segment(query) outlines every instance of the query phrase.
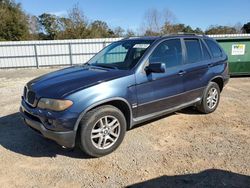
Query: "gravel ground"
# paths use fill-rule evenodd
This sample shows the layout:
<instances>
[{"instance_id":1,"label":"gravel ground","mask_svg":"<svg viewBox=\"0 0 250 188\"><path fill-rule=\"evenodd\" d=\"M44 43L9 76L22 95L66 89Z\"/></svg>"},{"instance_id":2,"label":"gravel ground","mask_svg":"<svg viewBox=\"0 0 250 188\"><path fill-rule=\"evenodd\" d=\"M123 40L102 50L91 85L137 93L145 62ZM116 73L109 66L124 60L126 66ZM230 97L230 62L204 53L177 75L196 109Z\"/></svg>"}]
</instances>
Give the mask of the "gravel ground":
<instances>
[{"instance_id":1,"label":"gravel ground","mask_svg":"<svg viewBox=\"0 0 250 188\"><path fill-rule=\"evenodd\" d=\"M128 131L122 145L113 153L107 156L96 159L89 158L77 149L70 151L65 150L53 142L42 138L22 123L18 113L20 99L24 84L32 78L56 69L24 69L22 70L0 70L0 179L0 187L123 187L127 186L138 187L219 187L223 186L234 187L250 187L250 77L232 78L229 83L223 91L219 107L213 114L202 115L189 108L144 124Z\"/></svg>"}]
</instances>

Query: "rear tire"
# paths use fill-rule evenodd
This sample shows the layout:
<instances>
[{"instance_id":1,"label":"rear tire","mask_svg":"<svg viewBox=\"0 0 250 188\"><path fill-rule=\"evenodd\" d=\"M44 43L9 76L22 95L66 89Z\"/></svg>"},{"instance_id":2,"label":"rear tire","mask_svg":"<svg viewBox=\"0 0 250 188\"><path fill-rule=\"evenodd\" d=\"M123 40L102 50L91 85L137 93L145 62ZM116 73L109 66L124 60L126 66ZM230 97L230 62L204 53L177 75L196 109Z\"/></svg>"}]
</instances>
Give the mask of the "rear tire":
<instances>
[{"instance_id":1,"label":"rear tire","mask_svg":"<svg viewBox=\"0 0 250 188\"><path fill-rule=\"evenodd\" d=\"M214 112L218 106L220 99L220 89L217 83L213 82L210 82L204 92L201 103L197 107L198 111L199 111L206 114Z\"/></svg>"},{"instance_id":2,"label":"rear tire","mask_svg":"<svg viewBox=\"0 0 250 188\"><path fill-rule=\"evenodd\" d=\"M112 152L118 148L122 141L125 135L126 131L126 120L122 112L117 108L113 106L109 105L104 105L106 106L101 106L87 112L80 122L80 132L79 145L82 151L83 151L90 156L95 157L100 157L108 154Z\"/></svg>"}]
</instances>

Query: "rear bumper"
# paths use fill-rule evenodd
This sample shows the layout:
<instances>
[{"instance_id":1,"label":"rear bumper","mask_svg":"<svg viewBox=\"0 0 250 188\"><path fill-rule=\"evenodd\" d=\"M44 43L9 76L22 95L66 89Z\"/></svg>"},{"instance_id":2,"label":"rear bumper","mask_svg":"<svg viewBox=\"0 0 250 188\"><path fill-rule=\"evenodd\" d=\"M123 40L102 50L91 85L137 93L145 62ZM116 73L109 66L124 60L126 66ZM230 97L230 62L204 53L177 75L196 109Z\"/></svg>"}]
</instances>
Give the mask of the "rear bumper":
<instances>
[{"instance_id":1,"label":"rear bumper","mask_svg":"<svg viewBox=\"0 0 250 188\"><path fill-rule=\"evenodd\" d=\"M47 138L56 142L60 145L68 148L72 148L76 145L75 144L76 131L72 130L73 131L60 132L49 130L40 122L33 119L27 116L26 113L29 113L21 104L20 109L20 113L24 120L25 124L26 124L30 127L38 132L46 138Z\"/></svg>"}]
</instances>

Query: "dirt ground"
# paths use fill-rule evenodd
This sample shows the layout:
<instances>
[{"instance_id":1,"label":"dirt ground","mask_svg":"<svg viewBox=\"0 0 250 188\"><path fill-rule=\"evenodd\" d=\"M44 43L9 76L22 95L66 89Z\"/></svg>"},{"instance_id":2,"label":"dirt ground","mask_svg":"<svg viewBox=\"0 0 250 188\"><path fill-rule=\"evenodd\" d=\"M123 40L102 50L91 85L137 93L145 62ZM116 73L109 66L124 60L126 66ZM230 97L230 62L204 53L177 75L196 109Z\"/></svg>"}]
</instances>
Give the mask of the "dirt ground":
<instances>
[{"instance_id":1,"label":"dirt ground","mask_svg":"<svg viewBox=\"0 0 250 188\"><path fill-rule=\"evenodd\" d=\"M242 187L250 187L250 77L232 78L222 93L220 104L215 113L207 115L202 115L190 108L171 114L128 131L122 144L115 152L107 156L96 159L89 158L77 149L70 151L65 150L53 142L43 138L23 124L18 112L23 87L26 82L39 75L52 71L53 69L24 69L20 70L0 70L0 187L124 187L128 186L137 187Z\"/></svg>"}]
</instances>

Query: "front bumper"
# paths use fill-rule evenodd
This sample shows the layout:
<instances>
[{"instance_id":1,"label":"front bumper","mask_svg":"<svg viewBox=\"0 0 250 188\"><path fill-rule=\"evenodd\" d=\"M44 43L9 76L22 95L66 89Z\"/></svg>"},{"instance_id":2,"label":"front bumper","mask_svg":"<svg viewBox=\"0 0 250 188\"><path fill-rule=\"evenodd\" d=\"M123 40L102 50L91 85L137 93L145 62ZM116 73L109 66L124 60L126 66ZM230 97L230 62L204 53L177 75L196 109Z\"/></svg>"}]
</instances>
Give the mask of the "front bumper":
<instances>
[{"instance_id":1,"label":"front bumper","mask_svg":"<svg viewBox=\"0 0 250 188\"><path fill-rule=\"evenodd\" d=\"M34 118L32 118L32 112L26 107L24 107L23 102L20 107L20 113L23 118L25 123L30 127L41 134L45 137L58 143L58 144L67 148L73 148L75 145L76 131L72 130L68 131L56 131L50 130L45 127L42 122L40 122L34 115Z\"/></svg>"}]
</instances>

